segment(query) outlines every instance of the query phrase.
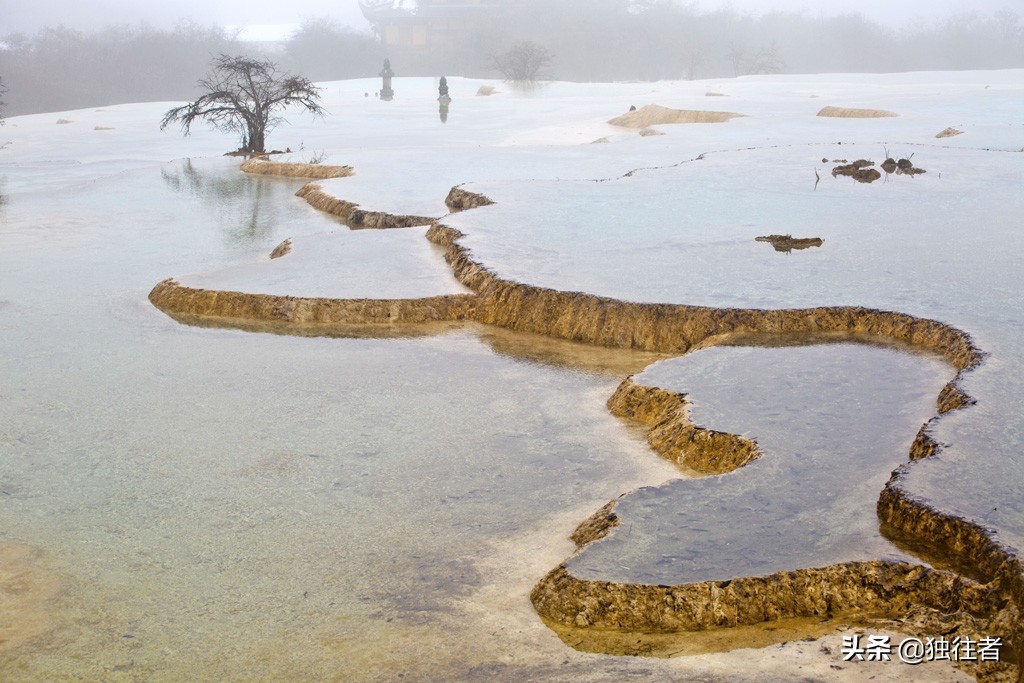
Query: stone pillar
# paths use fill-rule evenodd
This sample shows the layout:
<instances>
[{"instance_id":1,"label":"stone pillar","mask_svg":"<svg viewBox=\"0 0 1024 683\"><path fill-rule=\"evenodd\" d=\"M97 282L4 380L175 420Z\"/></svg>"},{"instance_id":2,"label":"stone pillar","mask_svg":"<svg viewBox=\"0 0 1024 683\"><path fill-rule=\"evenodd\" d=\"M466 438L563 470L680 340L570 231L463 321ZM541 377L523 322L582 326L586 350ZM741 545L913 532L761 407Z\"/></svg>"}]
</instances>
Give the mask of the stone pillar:
<instances>
[{"instance_id":1,"label":"stone pillar","mask_svg":"<svg viewBox=\"0 0 1024 683\"><path fill-rule=\"evenodd\" d=\"M439 93L438 103L439 101L439 113L442 123L446 123L448 118L449 106L451 102L446 77L441 76L438 89Z\"/></svg>"},{"instance_id":2,"label":"stone pillar","mask_svg":"<svg viewBox=\"0 0 1024 683\"><path fill-rule=\"evenodd\" d=\"M385 59L383 68L379 74L382 78L383 82L381 91L380 92L380 99L386 101L391 101L394 96L394 92L392 89L392 80L394 73L392 70L389 59Z\"/></svg>"}]
</instances>

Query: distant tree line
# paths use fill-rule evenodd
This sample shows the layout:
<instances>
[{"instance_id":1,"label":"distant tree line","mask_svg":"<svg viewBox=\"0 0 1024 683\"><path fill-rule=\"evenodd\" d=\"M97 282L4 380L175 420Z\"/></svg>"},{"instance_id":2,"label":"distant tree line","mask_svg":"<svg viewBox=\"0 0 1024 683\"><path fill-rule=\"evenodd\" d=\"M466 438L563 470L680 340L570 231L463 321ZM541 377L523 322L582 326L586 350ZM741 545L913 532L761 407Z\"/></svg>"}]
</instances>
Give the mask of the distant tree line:
<instances>
[{"instance_id":1,"label":"distant tree line","mask_svg":"<svg viewBox=\"0 0 1024 683\"><path fill-rule=\"evenodd\" d=\"M300 73L314 81L338 80L376 76L386 55L383 47L377 38L370 33L363 33L344 27L326 18L305 21L299 29L285 44L279 60L283 68L295 73Z\"/></svg>"},{"instance_id":2,"label":"distant tree line","mask_svg":"<svg viewBox=\"0 0 1024 683\"><path fill-rule=\"evenodd\" d=\"M904 29L887 28L855 14L821 18L806 13L776 12L756 17L729 10L706 12L673 0L523 0L494 11L461 41L415 50L385 49L374 35L346 29L328 19L309 20L289 40L275 48L241 41L221 28L185 23L169 31L146 26L114 26L89 34L65 28L47 28L33 35L15 34L0 38L0 82L5 85L6 116L128 102L193 100L199 93L197 83L216 54L269 57L286 70L317 81L376 76L384 57L389 56L399 76L458 75L485 78L501 77L499 58L515 46L529 43L544 51L546 74L562 80L599 81L715 78L764 73L880 72L1024 67L1024 28L1019 15L1009 9L989 15L971 11L921 22Z\"/></svg>"},{"instance_id":3,"label":"distant tree line","mask_svg":"<svg viewBox=\"0 0 1024 683\"><path fill-rule=\"evenodd\" d=\"M488 53L471 54L485 44L496 53L524 40L549 48L553 57L551 70L558 79L578 81L601 80L647 80L713 78L765 73L890 72L922 70L961 70L1024 67L1024 27L1018 14L1007 9L990 15L969 11L942 18L933 18L902 29L885 27L854 13L823 18L800 12L773 12L756 17L725 9L706 13L692 4L667 0L524 0L510 5L492 27L482 30L460 56L463 67L447 66L447 72L481 74L480 66L491 63Z\"/></svg>"},{"instance_id":4,"label":"distant tree line","mask_svg":"<svg viewBox=\"0 0 1024 683\"><path fill-rule=\"evenodd\" d=\"M2 37L3 47L0 51L0 72L8 89L8 116L127 102L150 101L186 97L194 90L197 77L207 69L210 52L234 49L233 42L221 29L184 24L172 31L157 30L149 27L112 26L93 33L84 33L63 27L44 29L33 35L16 34Z\"/></svg>"},{"instance_id":5,"label":"distant tree line","mask_svg":"<svg viewBox=\"0 0 1024 683\"><path fill-rule=\"evenodd\" d=\"M169 30L146 26L112 26L89 33L63 27L43 29L33 35L15 34L0 37L0 80L7 89L5 116L64 110L131 102L192 100L201 93L197 81L207 72L212 57L223 54L271 58L287 71L302 74L312 80L330 80L376 75L383 58L383 49L372 34L353 31L326 20L310 20L284 44L268 51L268 46L244 42L222 28L183 23Z\"/></svg>"}]
</instances>

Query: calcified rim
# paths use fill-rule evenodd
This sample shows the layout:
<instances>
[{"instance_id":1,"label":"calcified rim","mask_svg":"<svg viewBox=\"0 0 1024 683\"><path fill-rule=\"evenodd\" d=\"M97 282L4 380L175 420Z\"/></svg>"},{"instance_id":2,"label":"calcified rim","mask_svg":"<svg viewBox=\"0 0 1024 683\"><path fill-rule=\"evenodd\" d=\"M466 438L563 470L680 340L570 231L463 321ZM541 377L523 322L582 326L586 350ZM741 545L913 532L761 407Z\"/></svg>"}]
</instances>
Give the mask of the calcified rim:
<instances>
[{"instance_id":1,"label":"calcified rim","mask_svg":"<svg viewBox=\"0 0 1024 683\"><path fill-rule=\"evenodd\" d=\"M290 162L281 162L271 161L264 157L255 157L248 160L241 165L241 171L252 174L319 179L328 179L354 176L354 169L350 166L344 166Z\"/></svg>"},{"instance_id":2,"label":"calcified rim","mask_svg":"<svg viewBox=\"0 0 1024 683\"><path fill-rule=\"evenodd\" d=\"M299 190L295 195L303 198L313 207L339 218L348 226L355 229L377 229L410 227L428 225L435 221L437 217L429 217L405 215L395 215L382 212L367 211L360 209L358 204L339 199L323 191L320 185L313 183L308 183Z\"/></svg>"},{"instance_id":3,"label":"calcified rim","mask_svg":"<svg viewBox=\"0 0 1024 683\"><path fill-rule=\"evenodd\" d=\"M832 106L825 106L816 115L820 117L853 118L880 118L899 117L898 113L886 110L866 108L856 108Z\"/></svg>"},{"instance_id":4,"label":"calcified rim","mask_svg":"<svg viewBox=\"0 0 1024 683\"><path fill-rule=\"evenodd\" d=\"M855 611L903 618L914 611L923 635L938 635L939 615L946 631L952 618L963 635L1002 635L1017 655L1017 681L1024 681L1024 569L1020 557L997 540L995 532L963 518L937 510L905 489L911 461L896 468L881 494L876 508L882 524L965 567L981 579L976 581L950 571L897 562L855 562L778 573L768 576L667 586L579 580L561 564L539 582L530 595L536 610L548 622L570 627L672 633ZM910 461L933 455L942 448L930 434L941 415L974 403L962 388L962 376L982 362L983 354L967 333L941 322L898 313L858 307L823 307L783 310L740 309L628 302L589 294L548 289L502 279L480 263L459 243L464 233L429 219L427 238L445 249L445 258L456 278L476 294L408 300L361 300L313 299L191 289L166 279L149 294L153 305L181 320L193 317L244 322L273 321L302 328L466 320L591 344L681 355L695 348L720 344L735 336L836 334L889 338L943 355L958 372L937 396L937 415L922 427L910 451ZM712 472L730 471L760 456L756 444L738 436L704 430L689 422L683 397L625 379L609 402L611 411L652 424L650 440L656 451L672 460ZM614 501L582 524L573 537L580 547L614 531ZM357 206L328 195L311 183L297 193L318 208L352 221ZM422 218L361 211L355 218L360 227L389 228L423 224ZM493 204L489 198L454 187L445 202L452 212ZM979 667L976 673L984 678L993 668Z\"/></svg>"}]
</instances>

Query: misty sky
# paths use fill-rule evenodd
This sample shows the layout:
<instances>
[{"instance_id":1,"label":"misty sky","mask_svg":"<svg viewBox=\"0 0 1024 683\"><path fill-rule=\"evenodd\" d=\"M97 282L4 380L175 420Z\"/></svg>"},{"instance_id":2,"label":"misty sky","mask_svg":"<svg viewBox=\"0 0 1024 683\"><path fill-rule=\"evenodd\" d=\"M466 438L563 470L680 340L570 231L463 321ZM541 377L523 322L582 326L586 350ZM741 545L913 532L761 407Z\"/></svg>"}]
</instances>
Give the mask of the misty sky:
<instances>
[{"instance_id":1,"label":"misty sky","mask_svg":"<svg viewBox=\"0 0 1024 683\"><path fill-rule=\"evenodd\" d=\"M250 24L300 24L304 19L327 16L345 25L361 29L367 28L355 0L172 0L165 2L141 2L137 0L70 0L46 2L27 2L23 0L0 0L0 36L19 31L31 33L44 26L62 25L88 30L111 24L134 24L145 22L158 27L167 27L186 17L205 25L239 26ZM1007 7L1020 15L1021 0L974 0L970 4L960 0L831 0L827 2L810 2L806 0L695 0L698 7L708 10L726 6L738 11L759 14L774 10L805 11L812 17L856 12L889 26L899 26L922 18L947 16L968 9L989 13Z\"/></svg>"}]
</instances>

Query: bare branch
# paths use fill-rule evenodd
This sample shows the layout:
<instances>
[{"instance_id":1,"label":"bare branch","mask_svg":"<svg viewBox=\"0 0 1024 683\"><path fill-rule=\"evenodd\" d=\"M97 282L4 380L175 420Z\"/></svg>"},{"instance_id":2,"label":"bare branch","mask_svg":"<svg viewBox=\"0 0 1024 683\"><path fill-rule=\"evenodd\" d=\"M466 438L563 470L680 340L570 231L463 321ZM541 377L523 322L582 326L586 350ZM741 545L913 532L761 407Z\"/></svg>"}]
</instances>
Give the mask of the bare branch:
<instances>
[{"instance_id":1,"label":"bare branch","mask_svg":"<svg viewBox=\"0 0 1024 683\"><path fill-rule=\"evenodd\" d=\"M298 105L318 117L327 113L320 104L319 90L307 78L290 75L279 76L277 66L268 60L220 54L212 60L212 72L197 83L206 92L193 102L167 110L161 122L161 130L175 122L179 123L185 135L189 134L191 125L201 118L217 129L242 134L242 150L256 153L264 152L266 134L285 119L277 112L289 106Z\"/></svg>"},{"instance_id":2,"label":"bare branch","mask_svg":"<svg viewBox=\"0 0 1024 683\"><path fill-rule=\"evenodd\" d=\"M551 52L544 47L529 41L523 41L513 46L503 53L497 54L492 57L492 65L509 81L531 82L543 79L548 77L547 70L552 61Z\"/></svg>"}]
</instances>

